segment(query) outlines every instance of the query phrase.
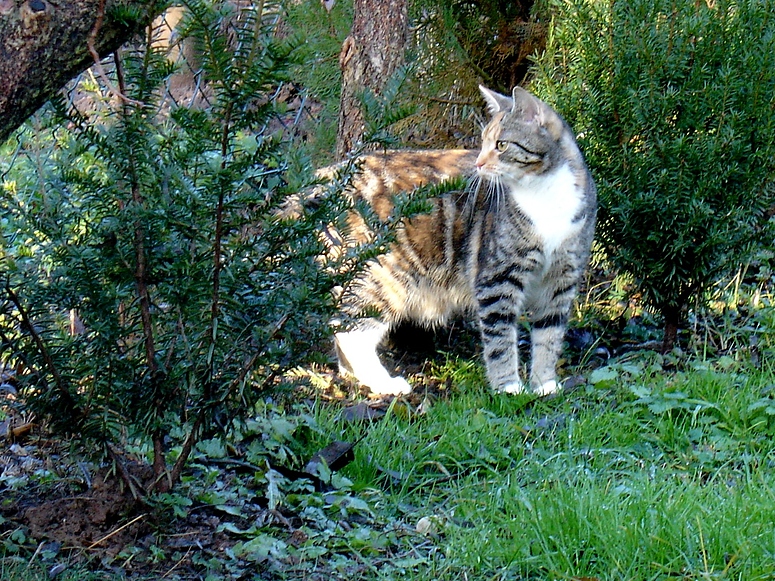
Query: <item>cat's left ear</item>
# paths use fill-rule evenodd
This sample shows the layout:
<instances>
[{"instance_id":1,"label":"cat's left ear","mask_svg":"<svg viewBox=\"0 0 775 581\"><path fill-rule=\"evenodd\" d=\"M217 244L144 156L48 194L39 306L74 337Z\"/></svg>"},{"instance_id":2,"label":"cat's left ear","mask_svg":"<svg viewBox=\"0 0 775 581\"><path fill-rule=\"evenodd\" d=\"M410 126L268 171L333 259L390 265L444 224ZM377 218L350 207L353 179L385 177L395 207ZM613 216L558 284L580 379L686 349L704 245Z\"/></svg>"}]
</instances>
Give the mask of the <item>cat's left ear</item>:
<instances>
[{"instance_id":1,"label":"cat's left ear","mask_svg":"<svg viewBox=\"0 0 775 581\"><path fill-rule=\"evenodd\" d=\"M518 115L525 122L537 123L540 125L544 125L544 119L542 103L526 90L518 86L514 86L512 93L512 98L513 104L511 112Z\"/></svg>"},{"instance_id":2,"label":"cat's left ear","mask_svg":"<svg viewBox=\"0 0 775 581\"><path fill-rule=\"evenodd\" d=\"M553 135L558 136L562 131L562 121L552 108L521 87L515 86L512 92L512 96L513 106L511 110L512 114L517 114L524 121L530 123L535 123L549 130Z\"/></svg>"}]
</instances>

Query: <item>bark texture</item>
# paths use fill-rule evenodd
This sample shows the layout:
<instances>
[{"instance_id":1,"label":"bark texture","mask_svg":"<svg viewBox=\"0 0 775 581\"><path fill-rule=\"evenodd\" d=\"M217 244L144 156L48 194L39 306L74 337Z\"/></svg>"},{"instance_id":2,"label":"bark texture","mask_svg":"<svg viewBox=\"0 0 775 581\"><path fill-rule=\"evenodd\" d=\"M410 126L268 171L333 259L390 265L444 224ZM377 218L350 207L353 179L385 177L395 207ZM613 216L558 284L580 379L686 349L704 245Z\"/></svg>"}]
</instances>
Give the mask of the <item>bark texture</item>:
<instances>
[{"instance_id":1,"label":"bark texture","mask_svg":"<svg viewBox=\"0 0 775 581\"><path fill-rule=\"evenodd\" d=\"M354 19L351 33L344 42L340 56L340 65L343 72L337 142L337 158L342 159L351 151L364 134L364 122L359 99L359 95L365 88L379 94L385 83L403 62L408 38L407 18L407 0L354 0Z\"/></svg>"},{"instance_id":2,"label":"bark texture","mask_svg":"<svg viewBox=\"0 0 775 581\"><path fill-rule=\"evenodd\" d=\"M133 34L151 22L154 16L162 11L163 4L156 2L145 2L126 0L77 0L70 2L54 2L50 0L0 0L0 143L4 142L9 135L71 79L94 63L89 44L101 57L109 54L131 38ZM134 14L133 18L127 20L127 14ZM121 15L116 11L121 7Z\"/></svg>"}]
</instances>

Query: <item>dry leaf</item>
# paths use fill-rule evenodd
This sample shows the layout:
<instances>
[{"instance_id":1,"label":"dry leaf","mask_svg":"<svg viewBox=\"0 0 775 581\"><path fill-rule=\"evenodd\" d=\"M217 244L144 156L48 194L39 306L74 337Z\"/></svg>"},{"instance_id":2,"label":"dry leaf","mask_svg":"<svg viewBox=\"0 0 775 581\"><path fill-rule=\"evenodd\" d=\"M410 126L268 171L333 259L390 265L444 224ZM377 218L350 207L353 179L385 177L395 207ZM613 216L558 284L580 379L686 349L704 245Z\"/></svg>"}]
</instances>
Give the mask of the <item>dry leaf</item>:
<instances>
[{"instance_id":1,"label":"dry leaf","mask_svg":"<svg viewBox=\"0 0 775 581\"><path fill-rule=\"evenodd\" d=\"M354 444L342 441L335 441L319 451L309 460L304 469L306 473L317 476L318 474L318 467L323 463L329 470L334 471L338 470L345 466L354 459L353 449Z\"/></svg>"}]
</instances>

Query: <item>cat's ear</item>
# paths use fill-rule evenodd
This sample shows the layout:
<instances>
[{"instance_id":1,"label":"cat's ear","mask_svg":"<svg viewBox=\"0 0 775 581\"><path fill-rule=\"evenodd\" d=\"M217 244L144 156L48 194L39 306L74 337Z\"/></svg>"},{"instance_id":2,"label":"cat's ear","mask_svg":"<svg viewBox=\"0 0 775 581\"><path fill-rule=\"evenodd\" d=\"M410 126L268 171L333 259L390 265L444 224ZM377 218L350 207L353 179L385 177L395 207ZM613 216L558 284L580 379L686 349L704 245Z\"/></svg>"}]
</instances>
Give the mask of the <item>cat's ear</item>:
<instances>
[{"instance_id":1,"label":"cat's ear","mask_svg":"<svg viewBox=\"0 0 775 581\"><path fill-rule=\"evenodd\" d=\"M513 106L511 112L519 116L523 121L536 124L547 129L556 139L563 133L563 122L550 106L540 100L524 89L518 86L513 89L512 94Z\"/></svg>"},{"instance_id":2,"label":"cat's ear","mask_svg":"<svg viewBox=\"0 0 775 581\"><path fill-rule=\"evenodd\" d=\"M491 90L482 85L478 85L480 90L487 103L487 107L490 114L493 115L501 111L507 111L512 109L512 99L506 96Z\"/></svg>"},{"instance_id":3,"label":"cat's ear","mask_svg":"<svg viewBox=\"0 0 775 581\"><path fill-rule=\"evenodd\" d=\"M512 92L512 100L513 104L511 112L518 115L524 122L535 122L540 125L544 125L544 119L542 103L526 90L516 85Z\"/></svg>"}]
</instances>

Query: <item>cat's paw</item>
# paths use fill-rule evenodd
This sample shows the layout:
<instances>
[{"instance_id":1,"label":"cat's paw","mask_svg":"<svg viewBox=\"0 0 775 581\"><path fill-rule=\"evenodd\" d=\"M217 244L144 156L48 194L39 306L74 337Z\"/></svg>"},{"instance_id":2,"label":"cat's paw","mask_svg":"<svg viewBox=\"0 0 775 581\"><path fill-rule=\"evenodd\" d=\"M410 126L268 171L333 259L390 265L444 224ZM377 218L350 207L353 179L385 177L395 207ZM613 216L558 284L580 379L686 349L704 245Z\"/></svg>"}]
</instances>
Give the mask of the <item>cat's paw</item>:
<instances>
[{"instance_id":1,"label":"cat's paw","mask_svg":"<svg viewBox=\"0 0 775 581\"><path fill-rule=\"evenodd\" d=\"M521 394L525 392L524 385L519 381L514 381L498 387L493 390L497 393L516 394Z\"/></svg>"},{"instance_id":2,"label":"cat's paw","mask_svg":"<svg viewBox=\"0 0 775 581\"><path fill-rule=\"evenodd\" d=\"M377 382L373 381L366 384L374 395L404 395L409 394L413 389L406 379L399 377L391 377Z\"/></svg>"},{"instance_id":3,"label":"cat's paw","mask_svg":"<svg viewBox=\"0 0 775 581\"><path fill-rule=\"evenodd\" d=\"M556 393L562 389L562 385L555 380L550 380L535 388L534 392L536 395L543 396L551 395Z\"/></svg>"}]
</instances>

